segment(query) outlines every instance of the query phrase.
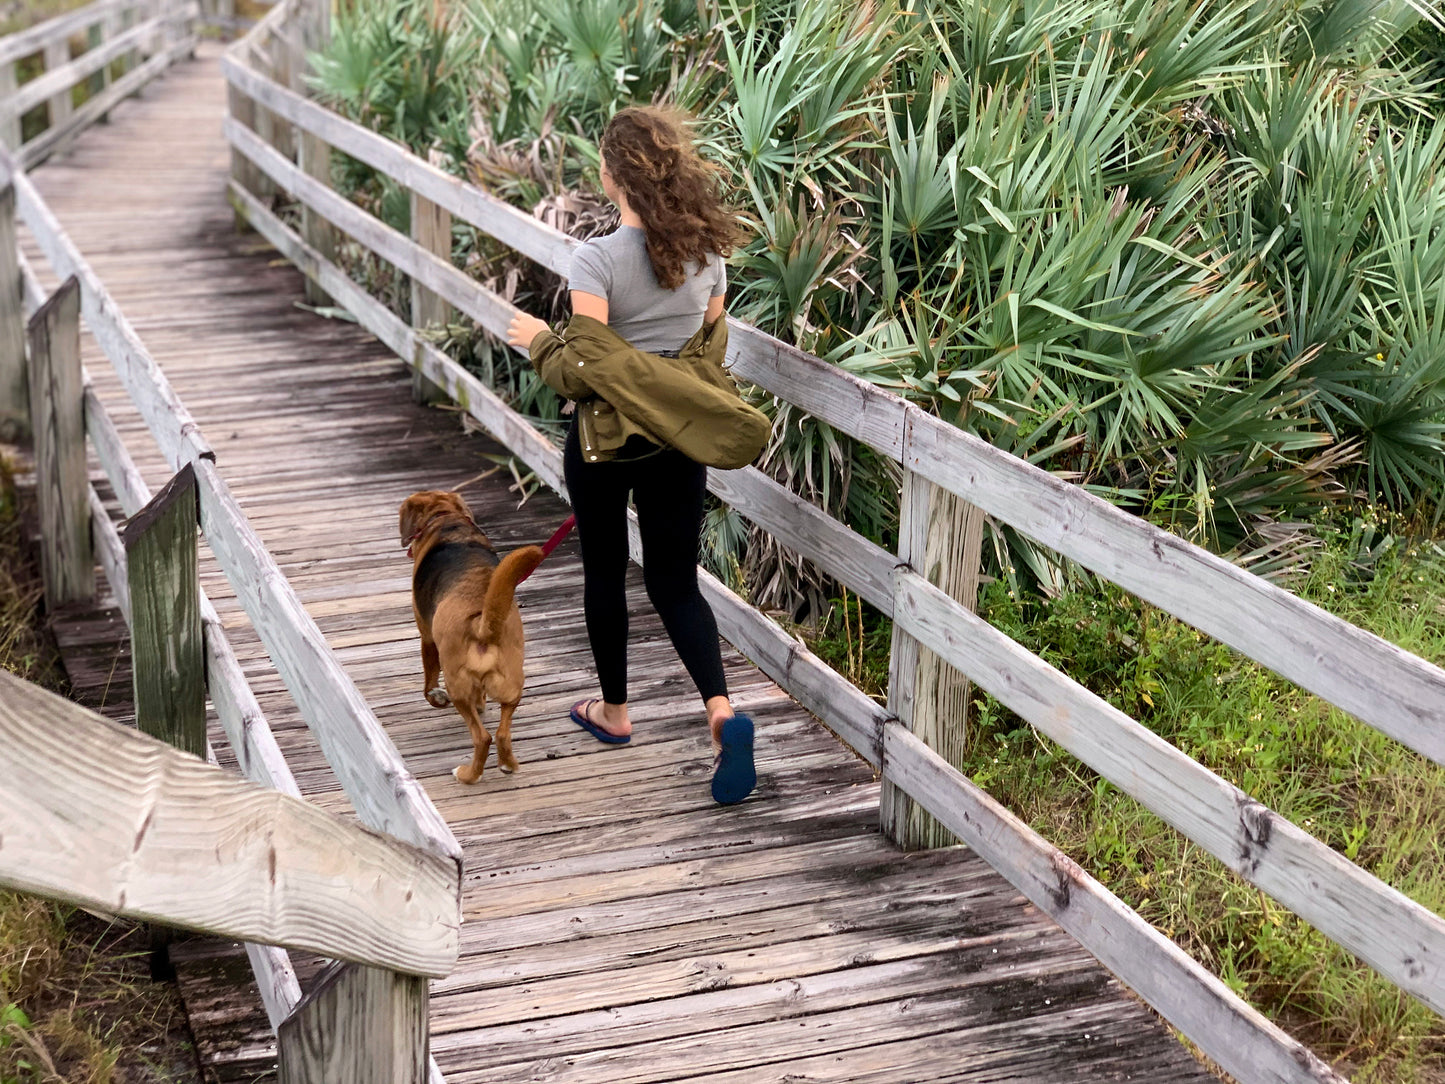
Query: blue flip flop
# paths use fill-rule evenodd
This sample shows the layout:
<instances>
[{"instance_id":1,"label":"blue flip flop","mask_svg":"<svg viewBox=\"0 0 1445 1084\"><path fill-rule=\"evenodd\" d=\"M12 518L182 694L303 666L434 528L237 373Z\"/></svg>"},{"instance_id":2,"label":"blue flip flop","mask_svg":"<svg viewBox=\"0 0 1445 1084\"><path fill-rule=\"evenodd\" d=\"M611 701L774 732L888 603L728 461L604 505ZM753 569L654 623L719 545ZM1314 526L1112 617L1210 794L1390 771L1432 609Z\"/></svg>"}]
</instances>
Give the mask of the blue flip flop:
<instances>
[{"instance_id":1,"label":"blue flip flop","mask_svg":"<svg viewBox=\"0 0 1445 1084\"><path fill-rule=\"evenodd\" d=\"M601 702L595 698L579 700L570 710L570 717L572 721L595 737L598 741L609 744L625 744L630 742L630 735L618 735L610 733L593 723L587 718L586 711L592 703Z\"/></svg>"},{"instance_id":2,"label":"blue flip flop","mask_svg":"<svg viewBox=\"0 0 1445 1084\"><path fill-rule=\"evenodd\" d=\"M737 714L723 722L720 736L721 750L717 758L711 785L712 796L717 803L726 805L741 802L752 792L756 784L756 774L753 755L754 735L754 724L747 715Z\"/></svg>"}]
</instances>

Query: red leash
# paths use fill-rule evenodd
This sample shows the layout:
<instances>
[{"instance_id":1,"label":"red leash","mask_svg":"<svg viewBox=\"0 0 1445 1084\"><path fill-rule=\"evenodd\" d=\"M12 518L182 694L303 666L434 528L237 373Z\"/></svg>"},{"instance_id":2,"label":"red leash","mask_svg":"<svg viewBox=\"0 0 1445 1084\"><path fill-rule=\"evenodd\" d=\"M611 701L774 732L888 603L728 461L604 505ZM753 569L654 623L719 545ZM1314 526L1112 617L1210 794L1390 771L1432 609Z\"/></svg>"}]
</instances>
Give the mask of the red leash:
<instances>
[{"instance_id":1,"label":"red leash","mask_svg":"<svg viewBox=\"0 0 1445 1084\"><path fill-rule=\"evenodd\" d=\"M576 526L576 516L570 514L542 547L543 559L550 555L556 548ZM519 578L517 582L519 584L524 581L535 568Z\"/></svg>"}]
</instances>

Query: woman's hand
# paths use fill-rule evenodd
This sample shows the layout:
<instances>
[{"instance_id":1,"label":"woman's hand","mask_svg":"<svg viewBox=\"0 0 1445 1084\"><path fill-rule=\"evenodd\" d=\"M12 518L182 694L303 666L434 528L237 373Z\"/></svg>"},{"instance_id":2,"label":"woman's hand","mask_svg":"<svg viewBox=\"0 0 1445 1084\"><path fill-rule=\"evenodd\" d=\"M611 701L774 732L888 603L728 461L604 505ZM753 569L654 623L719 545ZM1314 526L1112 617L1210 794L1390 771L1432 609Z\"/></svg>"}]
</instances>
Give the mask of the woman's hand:
<instances>
[{"instance_id":1,"label":"woman's hand","mask_svg":"<svg viewBox=\"0 0 1445 1084\"><path fill-rule=\"evenodd\" d=\"M525 313L519 312L508 325L507 340L510 345L530 351L531 343L540 332L549 330L549 325L544 321Z\"/></svg>"}]
</instances>

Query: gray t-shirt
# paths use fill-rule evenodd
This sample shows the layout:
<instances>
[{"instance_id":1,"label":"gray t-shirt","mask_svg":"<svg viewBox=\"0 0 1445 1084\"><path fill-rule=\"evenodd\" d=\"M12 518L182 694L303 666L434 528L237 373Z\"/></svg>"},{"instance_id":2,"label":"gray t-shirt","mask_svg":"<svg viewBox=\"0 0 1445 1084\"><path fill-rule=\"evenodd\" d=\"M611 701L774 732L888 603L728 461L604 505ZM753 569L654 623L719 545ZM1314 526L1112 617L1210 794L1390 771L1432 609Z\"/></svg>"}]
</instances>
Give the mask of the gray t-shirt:
<instances>
[{"instance_id":1,"label":"gray t-shirt","mask_svg":"<svg viewBox=\"0 0 1445 1084\"><path fill-rule=\"evenodd\" d=\"M641 350L678 351L701 326L709 299L726 293L726 264L720 256L711 253L702 269L690 265L685 282L673 291L660 287L646 252L644 231L639 227L623 225L610 234L587 241L574 251L569 276L569 288L608 299L610 328Z\"/></svg>"}]
</instances>

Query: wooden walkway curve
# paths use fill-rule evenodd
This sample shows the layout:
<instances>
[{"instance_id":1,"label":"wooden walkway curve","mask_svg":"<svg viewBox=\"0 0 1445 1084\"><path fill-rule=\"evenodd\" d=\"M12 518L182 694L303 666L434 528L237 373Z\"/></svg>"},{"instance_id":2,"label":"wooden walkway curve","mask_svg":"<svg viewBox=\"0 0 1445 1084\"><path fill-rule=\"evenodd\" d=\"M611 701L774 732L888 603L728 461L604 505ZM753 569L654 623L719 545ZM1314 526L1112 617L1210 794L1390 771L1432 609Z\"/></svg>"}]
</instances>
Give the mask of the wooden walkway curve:
<instances>
[{"instance_id":1,"label":"wooden walkway curve","mask_svg":"<svg viewBox=\"0 0 1445 1084\"><path fill-rule=\"evenodd\" d=\"M226 96L215 46L204 46L196 60L179 65L34 175L36 185L152 351L216 450L218 466L325 635L465 848L462 957L454 974L432 984L431 1048L449 1082L636 1082L1191 1081L1212 1079L1159 1021L1076 944L966 848L904 855L880 837L873 773L736 653L726 655L731 689L760 725L758 794L738 808L717 808L708 797L709 750L699 704L635 578L632 591L635 740L619 750L598 745L566 720L567 705L594 688L581 617L575 540L565 545L518 593L528 633L528 692L515 722L521 773L463 788L449 773L469 747L464 725L423 701L407 563L397 541L396 505L414 489L455 486L488 468L496 445L462 433L455 414L411 404L408 370L356 326L302 308L302 278L252 234L237 234L225 191L230 156L220 130ZM226 960L207 949L182 970L197 1035L216 1080L266 1080L275 1056L253 988L226 985ZM202 574L303 791L328 809L347 805L220 572L209 562ZM500 550L544 539L566 512L563 503L543 492L521 506L501 473L463 491ZM80 692L125 716L124 669L114 667L116 620L73 614L61 630ZM134 450L153 446L98 350L86 341L88 369ZM168 477L158 454L140 463L154 489Z\"/></svg>"}]
</instances>

